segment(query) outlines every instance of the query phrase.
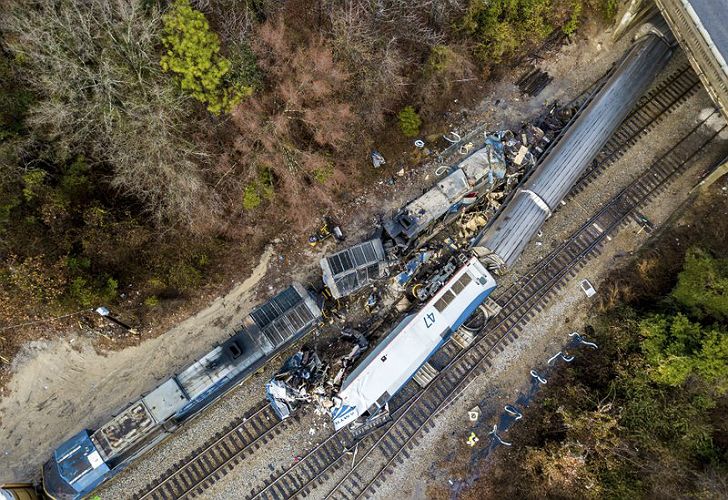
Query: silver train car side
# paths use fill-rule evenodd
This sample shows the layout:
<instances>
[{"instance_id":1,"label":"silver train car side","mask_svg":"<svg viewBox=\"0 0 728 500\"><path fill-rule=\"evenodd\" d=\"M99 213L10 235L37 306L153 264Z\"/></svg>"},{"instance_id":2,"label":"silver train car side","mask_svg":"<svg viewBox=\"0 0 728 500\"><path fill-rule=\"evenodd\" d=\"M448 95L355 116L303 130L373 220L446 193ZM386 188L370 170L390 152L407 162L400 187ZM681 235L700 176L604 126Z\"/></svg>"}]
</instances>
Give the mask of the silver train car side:
<instances>
[{"instance_id":1,"label":"silver train car side","mask_svg":"<svg viewBox=\"0 0 728 500\"><path fill-rule=\"evenodd\" d=\"M418 311L405 317L369 354L345 380L335 399L335 405L331 411L334 427L338 430L356 421L361 422L378 414L387 403L456 330L465 322L495 289L497 283L477 258L471 258L466 265L459 269L441 289Z\"/></svg>"},{"instance_id":2,"label":"silver train car side","mask_svg":"<svg viewBox=\"0 0 728 500\"><path fill-rule=\"evenodd\" d=\"M478 239L473 251L491 265L505 268L512 265L521 254L528 243L578 180L657 76L665 67L672 56L675 40L663 20L659 15L643 28L642 32L605 84L570 127L553 149L537 166L530 178L524 183L504 210Z\"/></svg>"},{"instance_id":3,"label":"silver train car side","mask_svg":"<svg viewBox=\"0 0 728 500\"><path fill-rule=\"evenodd\" d=\"M245 319L241 328L228 340L197 360L185 369L127 407L120 413L95 431L82 430L57 448L52 457L43 467L43 488L48 497L61 500L82 498L175 430L179 424L196 414L255 371L281 350L300 338L317 324L322 313L314 300L301 284L295 283L267 302L255 308Z\"/></svg>"}]
</instances>

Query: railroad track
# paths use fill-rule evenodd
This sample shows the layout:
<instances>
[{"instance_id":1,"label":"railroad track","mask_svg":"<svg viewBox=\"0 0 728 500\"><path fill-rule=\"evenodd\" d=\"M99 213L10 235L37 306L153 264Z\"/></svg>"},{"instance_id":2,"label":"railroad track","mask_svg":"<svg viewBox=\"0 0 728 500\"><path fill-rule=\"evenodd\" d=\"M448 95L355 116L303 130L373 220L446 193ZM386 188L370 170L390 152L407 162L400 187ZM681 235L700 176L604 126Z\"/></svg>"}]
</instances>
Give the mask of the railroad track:
<instances>
[{"instance_id":1,"label":"railroad track","mask_svg":"<svg viewBox=\"0 0 728 500\"><path fill-rule=\"evenodd\" d=\"M622 157L630 147L665 119L672 112L700 89L701 85L698 77L689 64L685 64L662 81L641 98L636 107L622 123L578 181L567 196L568 199L579 193L607 168Z\"/></svg>"},{"instance_id":2,"label":"railroad track","mask_svg":"<svg viewBox=\"0 0 728 500\"><path fill-rule=\"evenodd\" d=\"M458 399L472 382L492 365L490 359L517 338L522 329L589 260L600 254L607 237L631 221L640 222L635 210L664 191L670 184L715 137L718 131L705 135L701 130L703 122L695 127L679 142L602 208L564 243L547 257L525 284L497 298L504 305L497 324L488 328L473 345L459 352L438 376L423 390L409 394L405 403L394 410L393 422L359 443L365 450L357 456L351 455L354 442L347 430L339 431L328 438L282 474L271 478L261 490L251 492L248 498L289 498L308 495L317 486L328 480L335 471L351 461L351 467L330 491L320 497L355 499L371 496L397 464L409 457L409 452L434 425L434 420L441 411Z\"/></svg>"},{"instance_id":3,"label":"railroad track","mask_svg":"<svg viewBox=\"0 0 728 500\"><path fill-rule=\"evenodd\" d=\"M136 493L133 497L138 499L161 500L188 498L198 495L238 464L243 458L261 447L282 431L285 423L291 423L300 419L303 411L293 417L284 421L280 421L269 404L262 401L241 420L234 422L208 442L166 471L163 476Z\"/></svg>"},{"instance_id":4,"label":"railroad track","mask_svg":"<svg viewBox=\"0 0 728 500\"><path fill-rule=\"evenodd\" d=\"M192 498L201 494L218 479L227 473L245 457L254 452L281 432L286 424L297 421L301 418L302 412L282 422L277 419L267 402L261 402L250 414L241 419L232 422L213 438L166 471L163 475L136 492L134 498L149 499ZM631 113L577 184L577 189L582 189L610 164L623 155L634 143L697 91L699 84L697 77L688 65L671 74L642 98L637 108ZM459 352L459 348L448 341L434 358L446 360L441 364L447 364ZM498 300L505 304L511 299L505 296L514 288L512 284L506 291L502 290ZM520 281L519 288L524 284Z\"/></svg>"}]
</instances>

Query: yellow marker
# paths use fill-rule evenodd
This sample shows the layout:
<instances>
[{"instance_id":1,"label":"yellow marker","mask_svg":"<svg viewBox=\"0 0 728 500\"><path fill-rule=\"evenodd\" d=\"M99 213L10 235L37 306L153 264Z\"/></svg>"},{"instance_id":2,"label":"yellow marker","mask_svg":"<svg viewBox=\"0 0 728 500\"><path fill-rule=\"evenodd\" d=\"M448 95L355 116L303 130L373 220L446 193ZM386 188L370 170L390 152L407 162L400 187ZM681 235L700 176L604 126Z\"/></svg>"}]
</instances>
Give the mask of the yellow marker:
<instances>
[{"instance_id":1,"label":"yellow marker","mask_svg":"<svg viewBox=\"0 0 728 500\"><path fill-rule=\"evenodd\" d=\"M472 431L467 441L467 444L472 447L476 446L475 445L479 440L479 439L475 433L473 432Z\"/></svg>"}]
</instances>

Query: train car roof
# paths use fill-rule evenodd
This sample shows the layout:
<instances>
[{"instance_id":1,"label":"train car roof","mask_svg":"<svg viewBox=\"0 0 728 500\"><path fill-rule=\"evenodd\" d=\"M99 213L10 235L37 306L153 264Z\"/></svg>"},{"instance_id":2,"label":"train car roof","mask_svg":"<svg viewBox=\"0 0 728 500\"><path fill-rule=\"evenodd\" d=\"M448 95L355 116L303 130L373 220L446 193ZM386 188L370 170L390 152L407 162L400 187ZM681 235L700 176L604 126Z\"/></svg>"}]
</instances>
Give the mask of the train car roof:
<instances>
[{"instance_id":1,"label":"train car roof","mask_svg":"<svg viewBox=\"0 0 728 500\"><path fill-rule=\"evenodd\" d=\"M460 326L495 288L496 282L478 260L474 258L454 274L421 310L404 318L368 355L345 380L338 394L342 401L341 406L332 410L335 428L339 428L372 407L380 407L396 393L445 340L449 334Z\"/></svg>"},{"instance_id":2,"label":"train car roof","mask_svg":"<svg viewBox=\"0 0 728 500\"><path fill-rule=\"evenodd\" d=\"M382 276L386 266L384 262L385 254L381 239L376 238L358 244L322 258L320 262L324 282L331 292L334 298L340 298L350 294Z\"/></svg>"},{"instance_id":3,"label":"train car roof","mask_svg":"<svg viewBox=\"0 0 728 500\"><path fill-rule=\"evenodd\" d=\"M56 449L51 459L44 465L43 472L44 489L54 498L60 500L81 498L82 493L92 490L103 479L110 470L100 455L90 438L88 431L84 430L75 435Z\"/></svg>"}]
</instances>

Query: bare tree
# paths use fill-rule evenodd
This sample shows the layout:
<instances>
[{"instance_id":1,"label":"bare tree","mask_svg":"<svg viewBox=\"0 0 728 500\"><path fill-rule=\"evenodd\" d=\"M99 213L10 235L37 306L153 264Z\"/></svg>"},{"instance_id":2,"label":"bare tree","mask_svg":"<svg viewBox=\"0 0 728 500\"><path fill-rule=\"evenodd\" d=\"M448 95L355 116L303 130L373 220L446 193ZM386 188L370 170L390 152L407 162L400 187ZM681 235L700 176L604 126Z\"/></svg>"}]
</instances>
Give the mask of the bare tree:
<instances>
[{"instance_id":1,"label":"bare tree","mask_svg":"<svg viewBox=\"0 0 728 500\"><path fill-rule=\"evenodd\" d=\"M41 99L30 111L29 123L36 133L53 142L59 160L79 151L113 167L112 185L140 200L157 220L191 223L204 206L208 212L216 210L216 201L205 183L199 161L204 156L185 137L185 128L190 119L188 101L161 72L156 51L161 25L159 13L154 7L143 8L138 0L35 0L12 3L1 21L7 45L23 64L25 80Z\"/></svg>"}]
</instances>

